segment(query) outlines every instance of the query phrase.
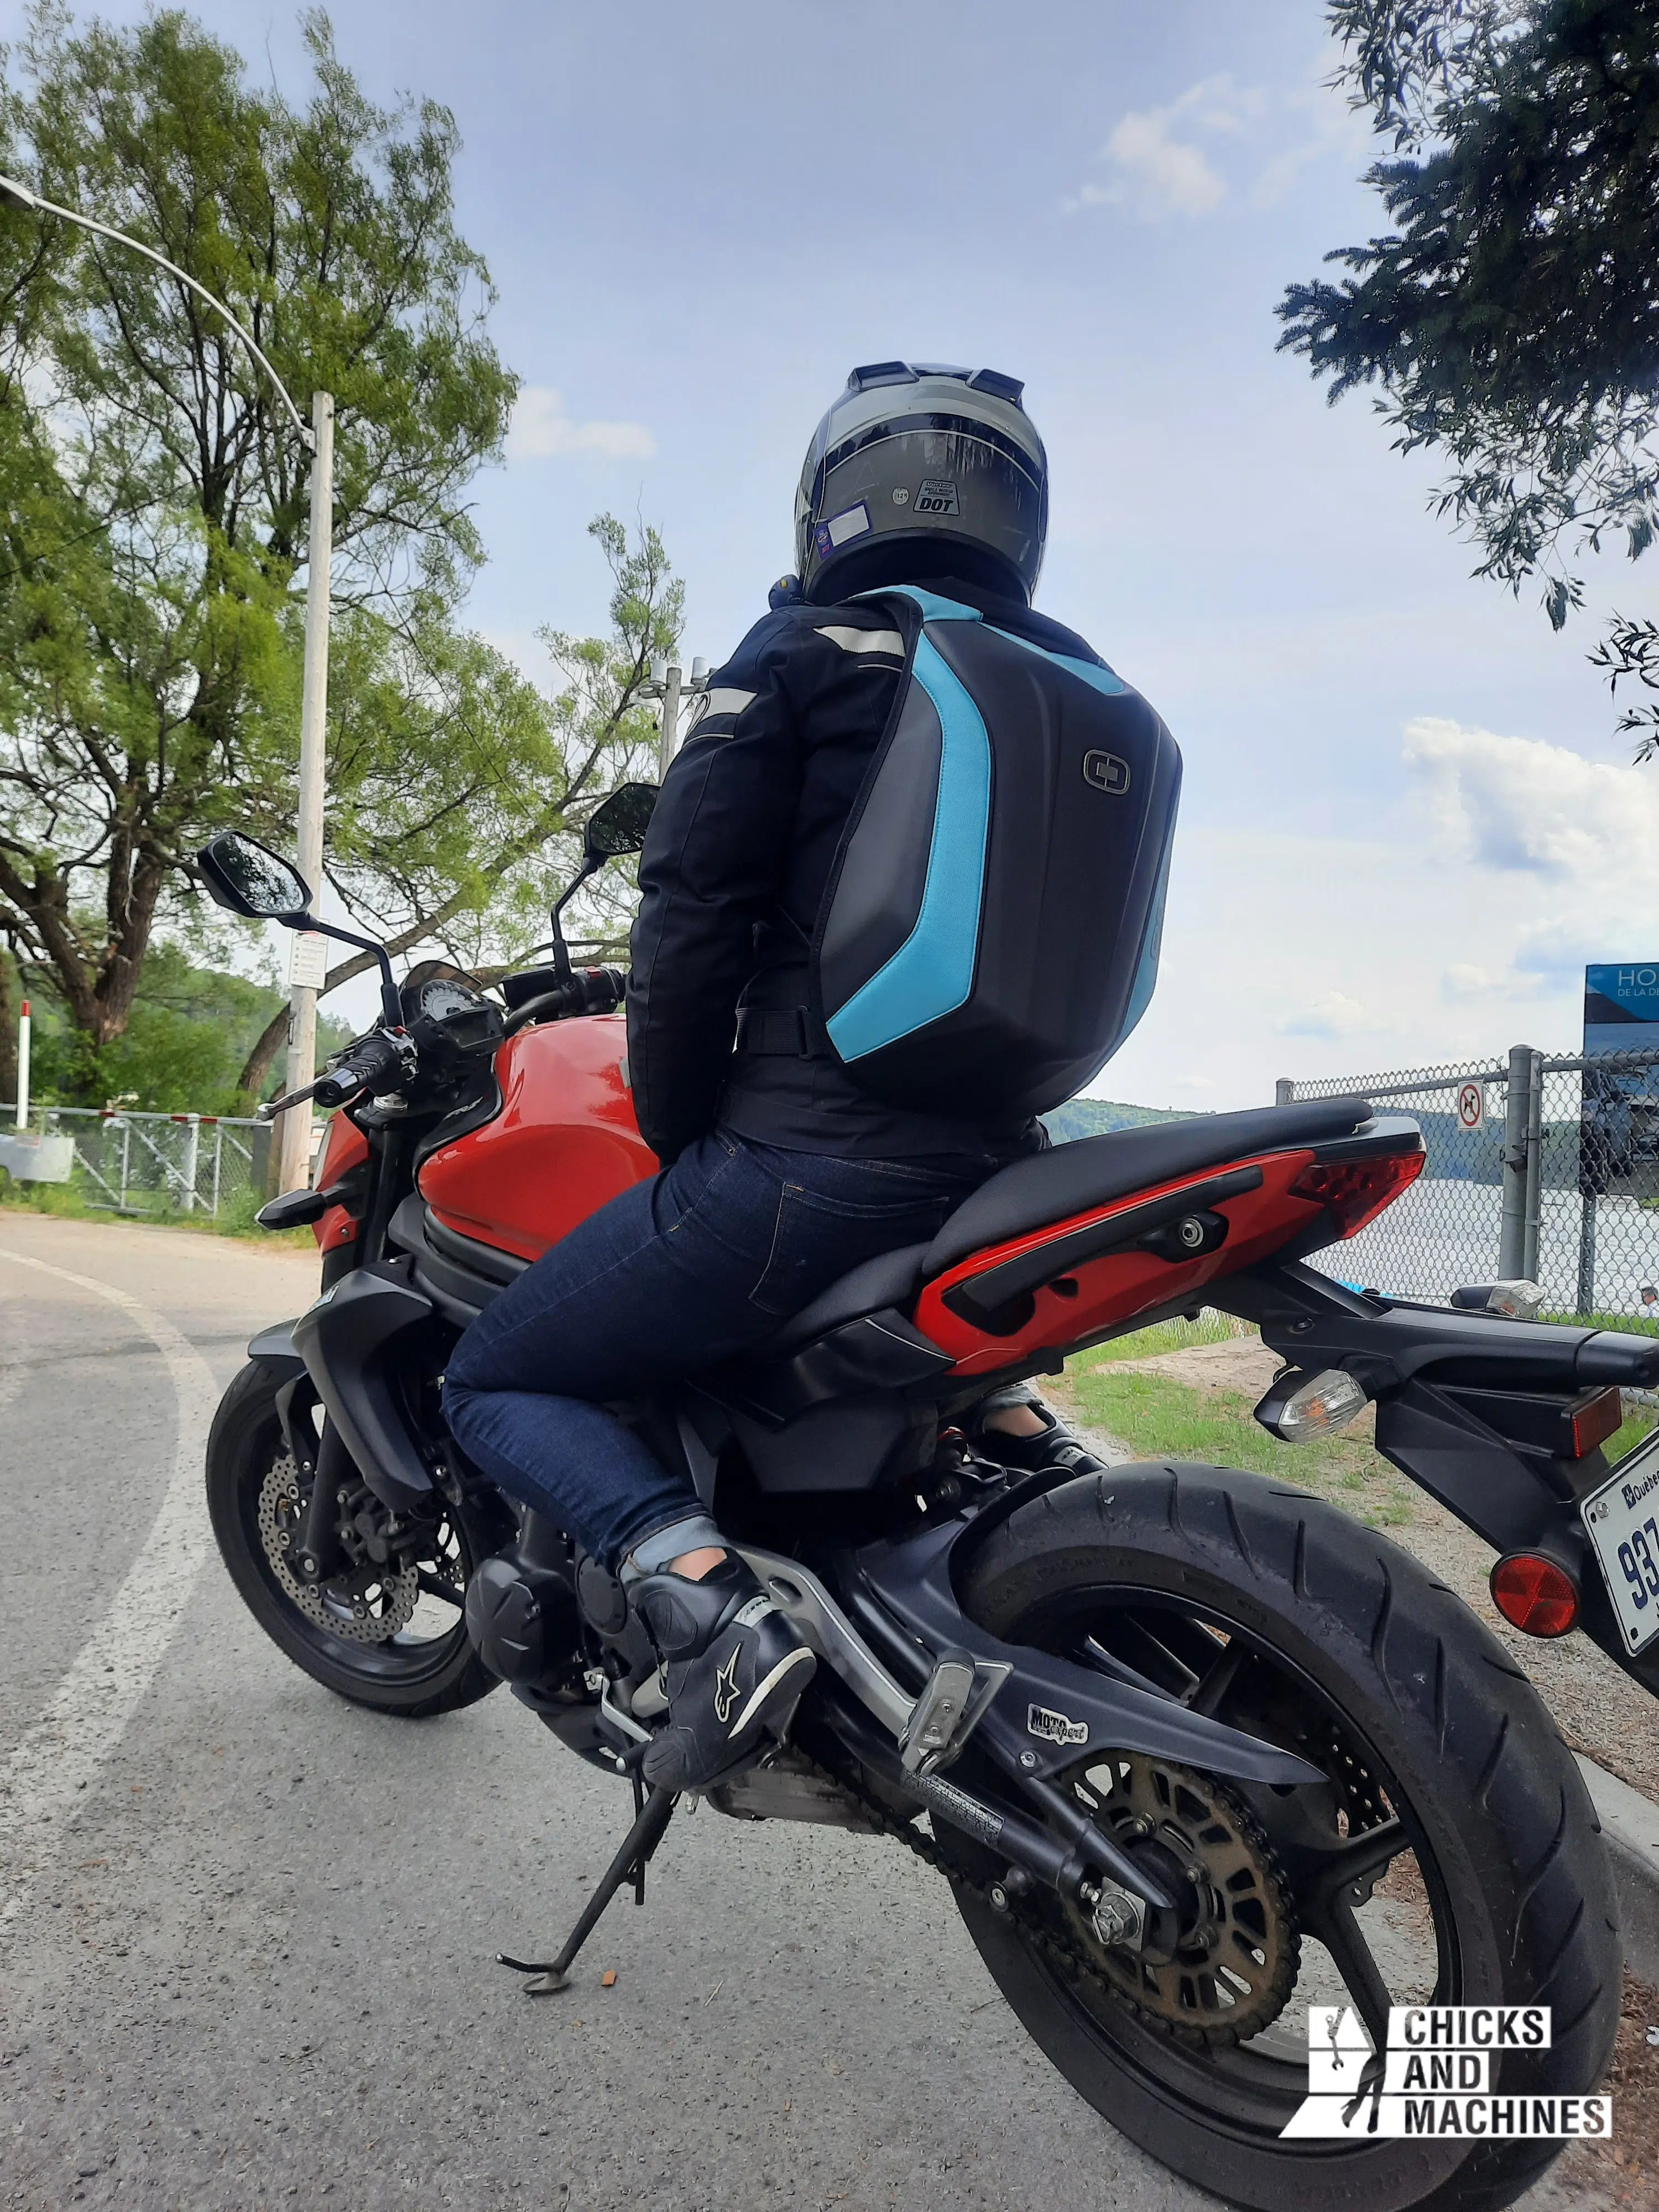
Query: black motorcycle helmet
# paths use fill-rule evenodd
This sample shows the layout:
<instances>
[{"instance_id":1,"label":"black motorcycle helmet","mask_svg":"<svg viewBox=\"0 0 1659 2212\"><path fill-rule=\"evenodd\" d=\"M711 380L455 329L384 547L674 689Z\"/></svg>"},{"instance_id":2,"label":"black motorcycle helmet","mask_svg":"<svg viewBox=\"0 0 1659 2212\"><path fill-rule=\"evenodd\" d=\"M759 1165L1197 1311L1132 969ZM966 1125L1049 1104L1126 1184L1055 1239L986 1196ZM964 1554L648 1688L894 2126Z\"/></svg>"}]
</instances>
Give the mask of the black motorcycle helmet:
<instances>
[{"instance_id":1,"label":"black motorcycle helmet","mask_svg":"<svg viewBox=\"0 0 1659 2212\"><path fill-rule=\"evenodd\" d=\"M1029 602L1040 569L1046 535L1048 491L1045 448L1022 404L1023 384L995 371L894 362L857 368L817 428L804 465L796 505L796 552L800 588L807 600L821 605L894 584L951 576Z\"/></svg>"}]
</instances>

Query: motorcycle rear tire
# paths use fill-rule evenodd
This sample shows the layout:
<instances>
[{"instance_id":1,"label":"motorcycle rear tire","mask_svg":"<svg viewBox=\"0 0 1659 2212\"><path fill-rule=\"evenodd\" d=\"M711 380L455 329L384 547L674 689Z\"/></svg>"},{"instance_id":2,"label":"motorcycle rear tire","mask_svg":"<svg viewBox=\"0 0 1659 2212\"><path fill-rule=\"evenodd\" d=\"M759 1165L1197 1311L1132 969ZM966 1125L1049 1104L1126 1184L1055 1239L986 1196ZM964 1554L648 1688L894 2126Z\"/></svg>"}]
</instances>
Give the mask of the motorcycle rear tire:
<instances>
[{"instance_id":1,"label":"motorcycle rear tire","mask_svg":"<svg viewBox=\"0 0 1659 2212\"><path fill-rule=\"evenodd\" d=\"M1589 2093L1601 2081L1618 2023L1621 1955L1610 1873L1583 1781L1533 1686L1476 1617L1403 1550L1313 1497L1254 1474L1202 1465L1139 1464L1078 1480L1024 1507L988 1537L963 1577L963 1607L980 1624L1011 1642L1040 1644L1042 1612L1060 1620L1080 1592L1129 1589L1207 1608L1279 1653L1348 1714L1379 1753L1419 1820L1439 1871L1461 1954L1457 2002L1550 2003L1555 2041L1498 2085L1536 2094ZM1162 2075L1127 2031L1119 2043L1064 1987L1016 1919L959 1885L958 1909L1000 1990L1040 2047L1088 2102L1164 2165L1237 2205L1288 2212L1491 2212L1511 2203L1561 2150L1555 2142L1289 2141L1236 2126L1182 2088L1178 2061ZM990 1855L953 1841L951 1854L983 1884Z\"/></svg>"},{"instance_id":2,"label":"motorcycle rear tire","mask_svg":"<svg viewBox=\"0 0 1659 2212\"><path fill-rule=\"evenodd\" d=\"M287 1656L325 1686L348 1701L404 1719L426 1718L469 1706L500 1686L500 1680L485 1667L459 1623L456 1633L432 1640L430 1652L404 1652L392 1644L356 1644L324 1635L300 1613L274 1580L256 1532L258 1492L274 1459L284 1450L274 1401L282 1378L258 1363L249 1363L231 1383L215 1415L207 1451L207 1495L210 1515L220 1553L240 1595L259 1625Z\"/></svg>"}]
</instances>

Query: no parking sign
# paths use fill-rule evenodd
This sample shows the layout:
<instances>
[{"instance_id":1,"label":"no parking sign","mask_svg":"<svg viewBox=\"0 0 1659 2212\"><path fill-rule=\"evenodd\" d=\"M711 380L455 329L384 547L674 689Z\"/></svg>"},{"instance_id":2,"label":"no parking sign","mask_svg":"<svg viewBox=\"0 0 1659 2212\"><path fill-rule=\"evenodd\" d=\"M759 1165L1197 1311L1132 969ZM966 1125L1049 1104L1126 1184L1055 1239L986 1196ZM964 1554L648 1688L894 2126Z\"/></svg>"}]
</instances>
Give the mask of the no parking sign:
<instances>
[{"instance_id":1,"label":"no parking sign","mask_svg":"<svg viewBox=\"0 0 1659 2212\"><path fill-rule=\"evenodd\" d=\"M1468 1081L1460 1085L1457 1094L1456 1110L1460 1127L1472 1133L1481 1127L1484 1117L1484 1085L1477 1081Z\"/></svg>"}]
</instances>

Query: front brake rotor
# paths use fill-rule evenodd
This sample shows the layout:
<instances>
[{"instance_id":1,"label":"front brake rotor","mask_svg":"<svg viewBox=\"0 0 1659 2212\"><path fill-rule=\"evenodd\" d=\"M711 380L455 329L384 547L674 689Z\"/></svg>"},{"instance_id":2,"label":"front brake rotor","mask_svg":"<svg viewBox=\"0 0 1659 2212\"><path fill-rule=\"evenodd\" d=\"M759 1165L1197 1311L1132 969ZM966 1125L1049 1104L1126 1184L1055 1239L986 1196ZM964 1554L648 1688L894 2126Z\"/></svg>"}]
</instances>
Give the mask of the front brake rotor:
<instances>
[{"instance_id":1,"label":"front brake rotor","mask_svg":"<svg viewBox=\"0 0 1659 2212\"><path fill-rule=\"evenodd\" d=\"M1068 1917L1101 1975L1143 2014L1189 2041L1208 2045L1243 2043L1267 2027L1284 2008L1299 1972L1299 1935L1290 1896L1261 1829L1212 1778L1146 1754L1119 1752L1077 1777L1080 1796L1097 1821L1133 1856L1145 1855L1150 1869L1175 1878L1182 1902L1177 1930L1139 1951L1102 1944L1091 1916L1068 1906Z\"/></svg>"},{"instance_id":2,"label":"front brake rotor","mask_svg":"<svg viewBox=\"0 0 1659 2212\"><path fill-rule=\"evenodd\" d=\"M286 1452L274 1460L261 1486L257 1519L262 1546L272 1571L285 1595L302 1614L331 1634L345 1640L373 1644L386 1641L404 1629L414 1613L419 1596L419 1573L416 1565L380 1565L365 1559L316 1586L305 1583L293 1571L288 1550L302 1525L306 1505L295 1458Z\"/></svg>"}]
</instances>

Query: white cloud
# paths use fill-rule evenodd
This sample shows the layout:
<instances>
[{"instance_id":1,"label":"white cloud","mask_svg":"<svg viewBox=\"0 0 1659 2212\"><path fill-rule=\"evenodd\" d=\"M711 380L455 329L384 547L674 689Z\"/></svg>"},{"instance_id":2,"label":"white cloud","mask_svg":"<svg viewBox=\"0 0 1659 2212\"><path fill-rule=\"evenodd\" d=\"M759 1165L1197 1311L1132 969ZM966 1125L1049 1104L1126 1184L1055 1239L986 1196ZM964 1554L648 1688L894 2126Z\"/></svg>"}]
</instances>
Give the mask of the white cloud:
<instances>
[{"instance_id":1,"label":"white cloud","mask_svg":"<svg viewBox=\"0 0 1659 2212\"><path fill-rule=\"evenodd\" d=\"M1336 988L1322 994L1304 1008L1277 1024L1279 1035L1329 1039L1357 1035L1377 1026L1362 1002Z\"/></svg>"},{"instance_id":2,"label":"white cloud","mask_svg":"<svg viewBox=\"0 0 1659 2212\"><path fill-rule=\"evenodd\" d=\"M551 387L528 385L520 392L507 442L507 458L518 461L595 452L611 458L649 458L656 452L655 441L647 426L632 422L594 420L579 423L571 420L561 392Z\"/></svg>"},{"instance_id":3,"label":"white cloud","mask_svg":"<svg viewBox=\"0 0 1659 2212\"><path fill-rule=\"evenodd\" d=\"M1659 880L1651 859L1659 844L1659 777L1650 769L1587 759L1565 746L1499 734L1443 720L1421 717L1407 726L1404 750L1443 853L1493 873L1475 893L1509 926L1512 975L1565 988L1590 960L1650 956L1659 942Z\"/></svg>"},{"instance_id":4,"label":"white cloud","mask_svg":"<svg viewBox=\"0 0 1659 2212\"><path fill-rule=\"evenodd\" d=\"M1237 85L1225 73L1203 79L1164 106L1127 112L1117 121L1095 158L1110 172L1107 182L1087 181L1062 205L1066 212L1099 205L1123 206L1152 221L1172 216L1196 218L1212 215L1234 188L1197 140L1203 137L1233 141L1239 157L1232 166L1255 170L1240 179L1249 205L1260 209L1284 198L1305 164L1354 139L1355 126L1345 104L1323 87L1304 87L1277 91Z\"/></svg>"},{"instance_id":5,"label":"white cloud","mask_svg":"<svg viewBox=\"0 0 1659 2212\"><path fill-rule=\"evenodd\" d=\"M1516 1041L1570 1053L1579 1037L1586 962L1659 958L1659 771L1595 762L1563 747L1425 717L1408 725L1401 746L1407 814L1359 837L1196 823L1177 833L1161 981L1143 1023L1091 1088L1103 1095L1152 1104L1240 1106L1271 1099L1276 1076L1360 1080L1367 1073L1501 1056ZM1198 1096L1191 1075L1207 1066L1220 1080L1215 1095Z\"/></svg>"},{"instance_id":6,"label":"white cloud","mask_svg":"<svg viewBox=\"0 0 1659 2212\"><path fill-rule=\"evenodd\" d=\"M1133 204L1144 213L1200 216L1211 212L1224 198L1227 186L1200 147L1174 139L1170 134L1171 110L1126 114L1111 132L1100 156L1115 170L1114 181L1105 187L1085 184L1079 196L1084 203Z\"/></svg>"}]
</instances>

